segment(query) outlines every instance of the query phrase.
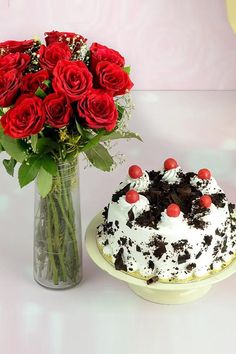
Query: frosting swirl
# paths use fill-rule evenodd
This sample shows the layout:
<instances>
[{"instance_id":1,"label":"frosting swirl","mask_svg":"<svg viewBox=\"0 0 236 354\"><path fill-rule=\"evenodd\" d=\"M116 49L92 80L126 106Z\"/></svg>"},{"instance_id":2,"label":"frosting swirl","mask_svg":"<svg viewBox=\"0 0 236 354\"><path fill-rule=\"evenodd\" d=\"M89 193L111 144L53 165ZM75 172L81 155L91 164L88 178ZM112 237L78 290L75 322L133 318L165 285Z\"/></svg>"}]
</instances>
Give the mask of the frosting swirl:
<instances>
[{"instance_id":1,"label":"frosting swirl","mask_svg":"<svg viewBox=\"0 0 236 354\"><path fill-rule=\"evenodd\" d=\"M170 184L180 183L181 179L179 176L180 172L182 172L182 170L179 165L178 167L165 171L167 170L163 170L162 182L163 181L165 181L169 183Z\"/></svg>"},{"instance_id":2,"label":"frosting swirl","mask_svg":"<svg viewBox=\"0 0 236 354\"><path fill-rule=\"evenodd\" d=\"M133 189L134 189L138 192L142 192L146 191L150 184L150 181L149 176L147 172L143 170L143 174L140 178L134 179L129 176L127 176L124 182L120 184L119 189L125 188L124 187L128 184L130 184L130 188Z\"/></svg>"},{"instance_id":3,"label":"frosting swirl","mask_svg":"<svg viewBox=\"0 0 236 354\"><path fill-rule=\"evenodd\" d=\"M196 175L190 179L190 184L195 187L199 190L204 194L211 194L218 193L222 192L222 190L219 186L213 176L209 179L204 179L206 180L201 179Z\"/></svg>"}]
</instances>

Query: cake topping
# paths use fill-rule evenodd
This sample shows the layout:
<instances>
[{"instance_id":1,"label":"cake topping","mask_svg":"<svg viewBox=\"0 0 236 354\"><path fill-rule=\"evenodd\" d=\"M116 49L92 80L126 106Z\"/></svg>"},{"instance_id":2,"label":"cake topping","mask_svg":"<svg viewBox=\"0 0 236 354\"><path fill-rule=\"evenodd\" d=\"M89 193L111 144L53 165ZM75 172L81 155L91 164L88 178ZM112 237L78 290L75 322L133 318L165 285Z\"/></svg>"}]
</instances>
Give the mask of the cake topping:
<instances>
[{"instance_id":1,"label":"cake topping","mask_svg":"<svg viewBox=\"0 0 236 354\"><path fill-rule=\"evenodd\" d=\"M178 217L180 214L180 209L178 205L173 203L171 204L170 204L167 208L166 212L169 217Z\"/></svg>"},{"instance_id":2,"label":"cake topping","mask_svg":"<svg viewBox=\"0 0 236 354\"><path fill-rule=\"evenodd\" d=\"M138 193L134 190L133 189L129 190L126 194L126 201L131 204L133 204L137 202L140 198Z\"/></svg>"},{"instance_id":3,"label":"cake topping","mask_svg":"<svg viewBox=\"0 0 236 354\"><path fill-rule=\"evenodd\" d=\"M139 178L143 176L143 172L141 168L137 165L132 165L132 167L131 165L129 169L128 173L129 171L129 175L132 179L136 179Z\"/></svg>"},{"instance_id":4,"label":"cake topping","mask_svg":"<svg viewBox=\"0 0 236 354\"><path fill-rule=\"evenodd\" d=\"M211 204L212 204L212 200L210 196L208 195L204 195L202 196L201 196L199 201L201 206L205 208L210 208Z\"/></svg>"},{"instance_id":5,"label":"cake topping","mask_svg":"<svg viewBox=\"0 0 236 354\"><path fill-rule=\"evenodd\" d=\"M204 179L205 181L205 179L209 180L211 177L211 173L208 169L204 168L205 169L200 169L198 172L198 176L200 179Z\"/></svg>"},{"instance_id":6,"label":"cake topping","mask_svg":"<svg viewBox=\"0 0 236 354\"><path fill-rule=\"evenodd\" d=\"M169 158L165 160L164 165L164 169L168 171L169 170L174 169L178 167L178 165L175 159L171 158Z\"/></svg>"}]
</instances>

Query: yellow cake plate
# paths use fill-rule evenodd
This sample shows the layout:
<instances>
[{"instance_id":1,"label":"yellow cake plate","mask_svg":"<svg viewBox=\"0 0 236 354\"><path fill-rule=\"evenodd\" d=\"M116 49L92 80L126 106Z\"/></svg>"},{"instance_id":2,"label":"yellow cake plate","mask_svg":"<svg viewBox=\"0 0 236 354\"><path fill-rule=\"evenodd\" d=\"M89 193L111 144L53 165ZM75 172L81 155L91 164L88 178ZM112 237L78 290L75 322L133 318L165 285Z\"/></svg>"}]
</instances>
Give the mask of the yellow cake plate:
<instances>
[{"instance_id":1,"label":"yellow cake plate","mask_svg":"<svg viewBox=\"0 0 236 354\"><path fill-rule=\"evenodd\" d=\"M145 280L136 278L124 272L116 270L108 261L106 261L100 252L97 245L97 226L103 222L101 211L100 213L96 215L90 223L86 231L86 245L87 251L90 257L98 267L112 276L127 283L131 290L139 296L151 302L162 304L181 304L194 301L202 297L209 291L213 284L215 284L227 278L236 272L236 259L221 271L204 279L200 280L190 281L186 283L165 283L157 282L153 284L147 285Z\"/></svg>"}]
</instances>

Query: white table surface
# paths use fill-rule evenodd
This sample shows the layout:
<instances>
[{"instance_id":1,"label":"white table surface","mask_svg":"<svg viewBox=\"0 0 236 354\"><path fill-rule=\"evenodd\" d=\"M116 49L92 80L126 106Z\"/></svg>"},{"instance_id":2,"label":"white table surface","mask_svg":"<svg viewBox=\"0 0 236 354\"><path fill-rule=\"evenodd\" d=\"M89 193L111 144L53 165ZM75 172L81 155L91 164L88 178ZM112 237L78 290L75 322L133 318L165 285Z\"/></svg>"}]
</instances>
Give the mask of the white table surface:
<instances>
[{"instance_id":1,"label":"white table surface","mask_svg":"<svg viewBox=\"0 0 236 354\"><path fill-rule=\"evenodd\" d=\"M217 285L203 298L194 303L174 306L158 305L143 300L131 292L127 285L112 278L96 267L84 252L84 274L82 283L74 289L62 291L46 290L35 283L32 278L33 215L33 186L29 186L21 191L17 184L17 178L13 179L4 172L2 167L0 174L0 307L0 354L65 354L69 353L94 354L141 354L149 352L171 354L200 353L235 354L236 275ZM129 127L143 135L144 142L122 142L114 149L126 154L128 160L111 174L103 173L91 168L84 169L84 162L81 163L81 200L83 228L84 232L89 221L109 200L111 194L119 182L123 179L129 164L137 163L146 169L159 168L165 158L171 156L175 157L185 170L197 170L202 167L209 167L232 201L236 200L236 92L139 92L133 92L136 107Z\"/></svg>"}]
</instances>

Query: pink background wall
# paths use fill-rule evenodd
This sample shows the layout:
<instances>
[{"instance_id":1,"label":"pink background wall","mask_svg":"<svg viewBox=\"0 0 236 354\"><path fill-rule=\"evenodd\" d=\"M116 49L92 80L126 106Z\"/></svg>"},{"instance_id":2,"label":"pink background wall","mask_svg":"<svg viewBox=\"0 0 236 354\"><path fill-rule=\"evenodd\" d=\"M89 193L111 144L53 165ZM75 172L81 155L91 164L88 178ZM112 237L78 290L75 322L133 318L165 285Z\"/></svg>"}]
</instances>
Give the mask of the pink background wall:
<instances>
[{"instance_id":1,"label":"pink background wall","mask_svg":"<svg viewBox=\"0 0 236 354\"><path fill-rule=\"evenodd\" d=\"M91 41L97 41L118 49L125 55L128 63L132 64L132 75L136 89L154 90L159 89L236 89L236 38L227 21L225 4L224 0L115 0L49 0L45 1L39 0L1 0L0 27L0 39L5 40L11 38L21 39L30 37L36 34L42 36L44 31L53 29L73 31L83 34Z\"/></svg>"}]
</instances>

